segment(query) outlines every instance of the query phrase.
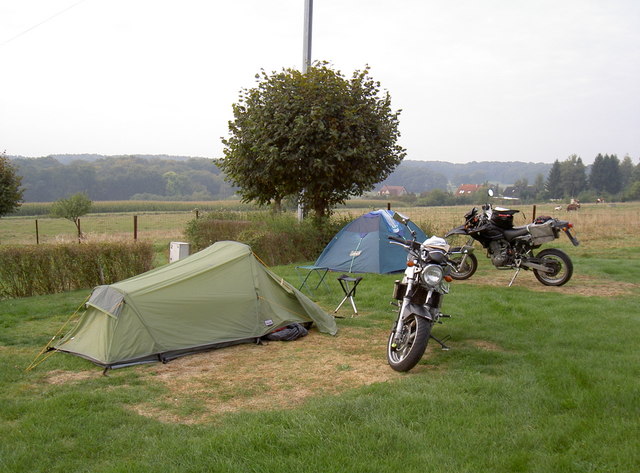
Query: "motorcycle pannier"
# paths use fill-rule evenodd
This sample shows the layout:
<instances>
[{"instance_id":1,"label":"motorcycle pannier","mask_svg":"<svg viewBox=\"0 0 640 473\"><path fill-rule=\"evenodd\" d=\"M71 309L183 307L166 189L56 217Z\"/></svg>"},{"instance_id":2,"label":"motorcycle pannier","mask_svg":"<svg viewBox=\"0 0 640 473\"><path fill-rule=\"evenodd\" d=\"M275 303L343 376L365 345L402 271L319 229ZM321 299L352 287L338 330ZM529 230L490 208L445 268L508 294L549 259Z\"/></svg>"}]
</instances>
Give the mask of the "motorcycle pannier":
<instances>
[{"instance_id":1,"label":"motorcycle pannier","mask_svg":"<svg viewBox=\"0 0 640 473\"><path fill-rule=\"evenodd\" d=\"M550 220L542 224L532 224L527 227L532 237L532 241L533 245L540 245L547 242L553 241L556 237L554 230L552 226L553 221Z\"/></svg>"}]
</instances>

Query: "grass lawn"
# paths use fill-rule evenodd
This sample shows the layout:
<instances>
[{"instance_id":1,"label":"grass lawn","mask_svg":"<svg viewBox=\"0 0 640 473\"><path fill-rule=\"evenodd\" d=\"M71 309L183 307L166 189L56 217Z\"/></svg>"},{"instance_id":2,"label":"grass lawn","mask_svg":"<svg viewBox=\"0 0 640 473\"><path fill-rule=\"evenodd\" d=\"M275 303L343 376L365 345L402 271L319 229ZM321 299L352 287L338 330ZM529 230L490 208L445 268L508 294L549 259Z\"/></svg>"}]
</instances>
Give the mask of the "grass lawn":
<instances>
[{"instance_id":1,"label":"grass lawn","mask_svg":"<svg viewBox=\"0 0 640 473\"><path fill-rule=\"evenodd\" d=\"M24 371L39 350L83 300L88 291L0 302L0 471L15 472L257 471L262 472L394 472L399 469L415 472L635 472L640 464L640 368L637 341L640 337L639 252L624 258L575 258L576 276L564 289L542 288L529 273L520 275L514 288L496 282L490 272L463 283L454 283L444 307L454 317L434 330L437 335L451 334L450 352L431 347L417 368L408 374L393 373L385 362L385 340L393 315L388 304L394 276L366 275L356 298L361 315L339 319L340 333L336 338L315 333L296 342L236 346L160 364L120 369L102 377L101 369L77 357L57 353L31 372ZM318 295L319 303L331 312L341 297L332 274L330 291ZM273 268L295 282L294 266ZM581 282L594 284L594 295L582 294Z\"/></svg>"},{"instance_id":2,"label":"grass lawn","mask_svg":"<svg viewBox=\"0 0 640 473\"><path fill-rule=\"evenodd\" d=\"M574 277L564 288L541 287L530 272L521 272L512 288L506 287L513 273L494 270L479 252L480 270L468 281L453 282L443 310L453 316L433 329L436 336L451 335L449 352L431 343L420 364L408 374L395 373L386 365L385 346L393 315L390 299L395 276L365 275L356 298L360 316L352 318L346 305L340 310L339 333L335 338L312 331L308 337L292 342L273 342L265 346L240 345L182 358L169 363L123 368L102 376L101 368L72 355L55 354L30 372L24 370L88 294L88 290L0 302L0 472L385 472L637 472L640 466L640 254L633 220L630 227L621 228L619 240L583 231L583 245L575 249L559 239L556 246L566 249L574 260ZM330 290L317 292L317 302L331 313L342 297L334 274L328 274ZM299 280L294 265L271 268L294 284Z\"/></svg>"}]
</instances>

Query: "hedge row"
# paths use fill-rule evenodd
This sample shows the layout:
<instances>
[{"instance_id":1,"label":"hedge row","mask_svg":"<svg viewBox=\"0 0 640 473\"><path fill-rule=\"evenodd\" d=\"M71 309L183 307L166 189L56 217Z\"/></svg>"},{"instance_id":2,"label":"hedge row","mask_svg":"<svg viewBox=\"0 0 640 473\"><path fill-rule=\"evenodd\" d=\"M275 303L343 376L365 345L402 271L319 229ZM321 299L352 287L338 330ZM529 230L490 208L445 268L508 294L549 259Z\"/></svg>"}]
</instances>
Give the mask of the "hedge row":
<instances>
[{"instance_id":1,"label":"hedge row","mask_svg":"<svg viewBox=\"0 0 640 473\"><path fill-rule=\"evenodd\" d=\"M152 244L143 242L120 242L112 243L62 244L48 245L0 246L0 298L12 298L55 293L113 283L141 273L151 269L154 254Z\"/></svg>"},{"instance_id":2,"label":"hedge row","mask_svg":"<svg viewBox=\"0 0 640 473\"><path fill-rule=\"evenodd\" d=\"M203 218L193 220L188 223L186 231L187 238L192 246L192 251L198 251L218 241L232 240L248 244L256 255L268 265L288 264L298 262L314 261L334 235L348 222L351 218L332 219L320 228L309 219L299 223L294 216L287 214L276 215L267 213L245 212L228 212L209 213Z\"/></svg>"}]
</instances>

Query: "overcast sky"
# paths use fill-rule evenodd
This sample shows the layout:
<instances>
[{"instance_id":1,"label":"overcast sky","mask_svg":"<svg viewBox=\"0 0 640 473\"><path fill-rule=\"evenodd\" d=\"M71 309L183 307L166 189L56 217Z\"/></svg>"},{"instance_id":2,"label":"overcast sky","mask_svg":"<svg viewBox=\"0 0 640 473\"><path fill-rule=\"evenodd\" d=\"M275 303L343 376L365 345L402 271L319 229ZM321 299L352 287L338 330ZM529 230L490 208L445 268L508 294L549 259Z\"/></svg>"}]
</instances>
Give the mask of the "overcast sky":
<instances>
[{"instance_id":1,"label":"overcast sky","mask_svg":"<svg viewBox=\"0 0 640 473\"><path fill-rule=\"evenodd\" d=\"M640 158L640 0L314 0L312 59L329 61L346 75L370 65L372 75L391 94L393 107L403 110L400 119L401 143L407 150L407 159L461 162L497 160L552 162L578 153L588 165L599 152ZM223 2L207 0L0 0L0 149L9 155L38 156L67 153L130 154L163 154L209 157L221 157L220 137L227 135L227 123L232 117L231 107L242 87L253 87L258 70L278 71L284 68L302 68L304 0L235 0Z\"/></svg>"}]
</instances>

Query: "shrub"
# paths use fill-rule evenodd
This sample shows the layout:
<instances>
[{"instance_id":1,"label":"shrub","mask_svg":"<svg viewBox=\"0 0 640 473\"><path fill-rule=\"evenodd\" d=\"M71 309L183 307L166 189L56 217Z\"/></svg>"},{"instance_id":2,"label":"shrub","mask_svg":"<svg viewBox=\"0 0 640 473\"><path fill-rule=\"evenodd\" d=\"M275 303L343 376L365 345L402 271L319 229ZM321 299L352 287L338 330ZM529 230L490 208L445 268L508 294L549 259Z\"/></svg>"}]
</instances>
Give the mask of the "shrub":
<instances>
[{"instance_id":1,"label":"shrub","mask_svg":"<svg viewBox=\"0 0 640 473\"><path fill-rule=\"evenodd\" d=\"M253 252L268 265L288 264L298 262L315 260L332 237L350 220L346 217L329 219L319 228L309 219L300 223L290 214L277 215L264 213L216 212L207 215L203 218L191 220L188 224L185 233L194 251L198 251L218 241L230 240L244 243L252 247Z\"/></svg>"},{"instance_id":2,"label":"shrub","mask_svg":"<svg viewBox=\"0 0 640 473\"><path fill-rule=\"evenodd\" d=\"M121 242L117 243L102 243L8 246L0 247L0 298L9 298L48 294L83 288L88 288L102 284L110 284L149 270L154 256L152 244L142 242L130 243Z\"/></svg>"}]
</instances>

